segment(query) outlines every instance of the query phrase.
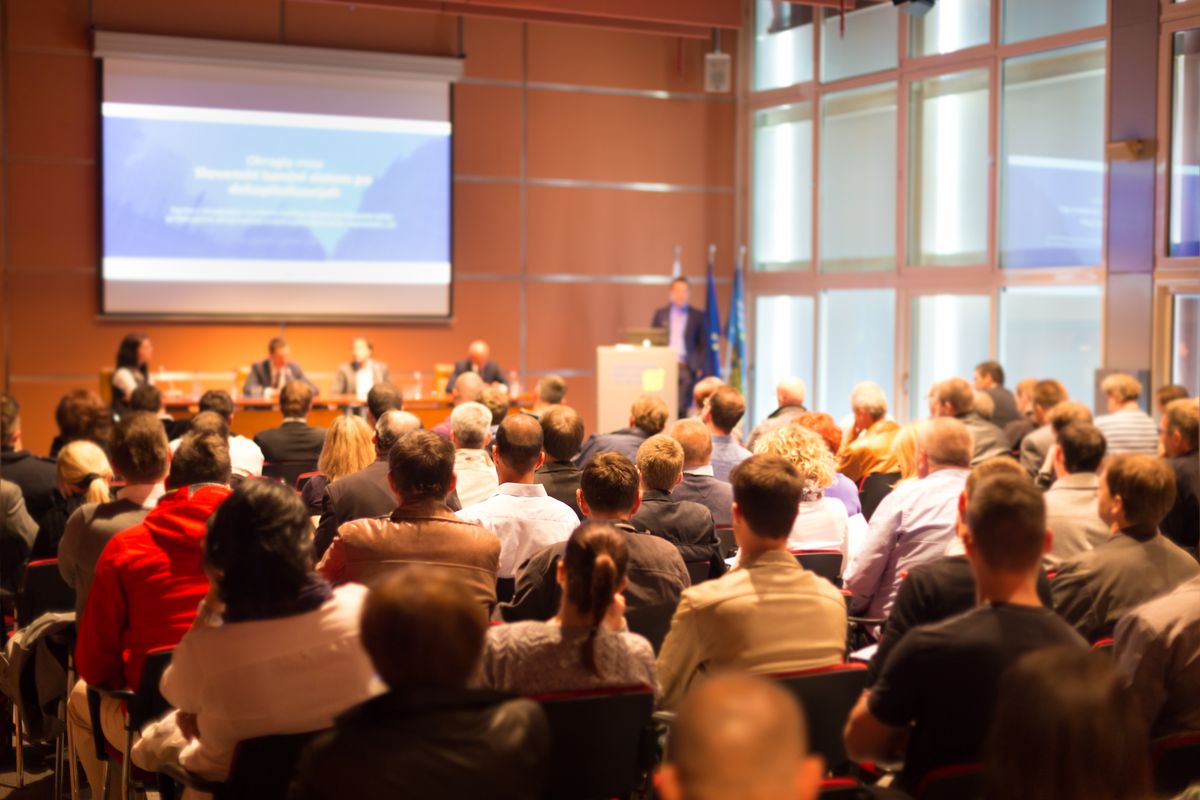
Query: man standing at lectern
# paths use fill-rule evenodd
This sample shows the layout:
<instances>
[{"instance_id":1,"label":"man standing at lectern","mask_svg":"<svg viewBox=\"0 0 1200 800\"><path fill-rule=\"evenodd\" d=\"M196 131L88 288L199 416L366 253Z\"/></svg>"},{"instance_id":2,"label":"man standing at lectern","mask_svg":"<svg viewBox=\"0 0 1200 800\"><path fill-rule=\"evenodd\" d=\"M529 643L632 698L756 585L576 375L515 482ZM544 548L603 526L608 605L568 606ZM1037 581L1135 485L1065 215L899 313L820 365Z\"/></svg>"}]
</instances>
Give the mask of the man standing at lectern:
<instances>
[{"instance_id":1,"label":"man standing at lectern","mask_svg":"<svg viewBox=\"0 0 1200 800\"><path fill-rule=\"evenodd\" d=\"M668 345L676 354L679 364L678 387L678 418L686 417L692 395L693 384L702 376L705 356L705 324L703 312L689 305L689 288L686 278L676 277L670 285L669 304L657 310L650 325L655 328L666 328L668 332Z\"/></svg>"}]
</instances>

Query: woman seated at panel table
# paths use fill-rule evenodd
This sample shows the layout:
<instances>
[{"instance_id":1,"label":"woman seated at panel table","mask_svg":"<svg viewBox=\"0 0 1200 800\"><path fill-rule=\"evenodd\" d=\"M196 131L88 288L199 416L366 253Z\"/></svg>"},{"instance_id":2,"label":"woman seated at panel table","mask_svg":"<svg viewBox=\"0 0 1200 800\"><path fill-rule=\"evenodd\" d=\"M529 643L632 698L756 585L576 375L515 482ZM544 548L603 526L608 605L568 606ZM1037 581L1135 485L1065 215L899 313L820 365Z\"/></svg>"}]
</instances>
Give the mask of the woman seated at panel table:
<instances>
[{"instance_id":1,"label":"woman seated at panel table","mask_svg":"<svg viewBox=\"0 0 1200 800\"><path fill-rule=\"evenodd\" d=\"M113 411L118 415L129 411L133 392L139 387L150 383L149 362L153 354L152 345L148 335L140 333L130 333L125 336L117 350L115 370L111 379Z\"/></svg>"}]
</instances>

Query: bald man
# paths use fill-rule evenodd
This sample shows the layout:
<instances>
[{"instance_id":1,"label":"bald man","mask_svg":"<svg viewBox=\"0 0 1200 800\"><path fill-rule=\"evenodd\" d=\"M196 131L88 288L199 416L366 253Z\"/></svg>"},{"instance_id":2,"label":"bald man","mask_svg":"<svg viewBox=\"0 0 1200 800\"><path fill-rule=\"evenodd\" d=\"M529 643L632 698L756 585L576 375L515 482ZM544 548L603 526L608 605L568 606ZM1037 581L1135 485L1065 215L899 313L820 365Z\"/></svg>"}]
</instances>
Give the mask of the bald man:
<instances>
[{"instance_id":1,"label":"bald man","mask_svg":"<svg viewBox=\"0 0 1200 800\"><path fill-rule=\"evenodd\" d=\"M868 533L846 568L844 576L845 588L852 593L851 612L874 618L887 618L903 575L917 565L941 558L955 538L959 496L963 493L974 449L971 433L962 422L952 417L939 417L919 423L916 466L919 479L900 484L882 501L872 516Z\"/></svg>"},{"instance_id":2,"label":"bald man","mask_svg":"<svg viewBox=\"0 0 1200 800\"><path fill-rule=\"evenodd\" d=\"M751 431L746 447L752 451L758 439L788 424L792 418L806 411L805 403L807 390L804 381L796 376L779 381L776 388L777 409Z\"/></svg>"},{"instance_id":3,"label":"bald man","mask_svg":"<svg viewBox=\"0 0 1200 800\"><path fill-rule=\"evenodd\" d=\"M808 754L805 716L793 696L776 684L753 676L728 674L707 679L685 698L672 728L670 761L659 768L658 791L663 800L810 800L817 797L824 770L823 758Z\"/></svg>"},{"instance_id":4,"label":"bald man","mask_svg":"<svg viewBox=\"0 0 1200 800\"><path fill-rule=\"evenodd\" d=\"M731 527L732 488L730 484L715 477L712 462L713 446L712 437L707 426L695 418L678 421L671 429L670 436L682 446L684 457L682 481L670 492L673 500L686 500L698 503L708 508L717 527Z\"/></svg>"},{"instance_id":5,"label":"bald man","mask_svg":"<svg viewBox=\"0 0 1200 800\"><path fill-rule=\"evenodd\" d=\"M484 340L476 340L469 345L467 358L456 362L454 369L448 381L446 391L452 393L455 389L457 378L466 373L475 373L481 378L484 385L491 384L507 384L504 372L497 362L491 359L490 348Z\"/></svg>"},{"instance_id":6,"label":"bald man","mask_svg":"<svg viewBox=\"0 0 1200 800\"><path fill-rule=\"evenodd\" d=\"M484 381L479 374L472 372L465 372L453 381L453 389L450 393L452 405L456 408L467 403L478 403L485 387ZM451 415L447 415L447 418L433 428L433 432L450 442L452 428Z\"/></svg>"}]
</instances>

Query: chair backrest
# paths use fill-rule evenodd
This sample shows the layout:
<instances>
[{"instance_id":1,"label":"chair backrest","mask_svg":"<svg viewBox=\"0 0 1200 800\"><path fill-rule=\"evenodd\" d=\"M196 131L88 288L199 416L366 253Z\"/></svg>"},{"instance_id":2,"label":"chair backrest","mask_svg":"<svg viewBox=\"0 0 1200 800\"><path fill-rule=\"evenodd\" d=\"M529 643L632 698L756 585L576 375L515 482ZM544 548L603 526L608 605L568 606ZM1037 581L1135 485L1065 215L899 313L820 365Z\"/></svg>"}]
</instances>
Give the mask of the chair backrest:
<instances>
[{"instance_id":1,"label":"chair backrest","mask_svg":"<svg viewBox=\"0 0 1200 800\"><path fill-rule=\"evenodd\" d=\"M866 685L867 669L865 664L853 662L797 672L778 674L771 676L794 694L803 707L808 724L809 749L824 756L828 769L836 769L848 761L843 742L842 733L848 717Z\"/></svg>"},{"instance_id":2,"label":"chair backrest","mask_svg":"<svg viewBox=\"0 0 1200 800\"><path fill-rule=\"evenodd\" d=\"M16 618L18 626L26 626L43 613L73 611L75 607L75 594L73 588L66 583L59 572L57 559L46 559L30 562L26 566L22 584L16 603Z\"/></svg>"},{"instance_id":3,"label":"chair backrest","mask_svg":"<svg viewBox=\"0 0 1200 800\"><path fill-rule=\"evenodd\" d=\"M733 532L732 526L716 526L715 532L719 545L720 551L722 558L728 558L736 552L737 548L736 541Z\"/></svg>"},{"instance_id":4,"label":"chair backrest","mask_svg":"<svg viewBox=\"0 0 1200 800\"><path fill-rule=\"evenodd\" d=\"M127 707L128 716L135 727L140 729L144 724L160 716L170 708L170 704L162 697L159 687L161 678L172 658L173 647L152 649L145 657L134 700Z\"/></svg>"},{"instance_id":5,"label":"chair backrest","mask_svg":"<svg viewBox=\"0 0 1200 800\"><path fill-rule=\"evenodd\" d=\"M294 485L297 491L303 491L306 486L311 479L322 474L319 470L302 473L298 476Z\"/></svg>"},{"instance_id":6,"label":"chair backrest","mask_svg":"<svg viewBox=\"0 0 1200 800\"><path fill-rule=\"evenodd\" d=\"M515 591L515 578L509 578L497 577L496 582L496 586L497 602L502 603L510 602L513 598Z\"/></svg>"},{"instance_id":7,"label":"chair backrest","mask_svg":"<svg viewBox=\"0 0 1200 800\"><path fill-rule=\"evenodd\" d=\"M229 777L214 794L215 800L285 800L288 795L288 790L304 748L323 730L303 733L265 736L241 741L237 744L232 761Z\"/></svg>"},{"instance_id":8,"label":"chair backrest","mask_svg":"<svg viewBox=\"0 0 1200 800\"><path fill-rule=\"evenodd\" d=\"M800 565L806 569L828 580L836 586L840 586L839 574L842 568L843 554L836 550L793 550L792 553Z\"/></svg>"},{"instance_id":9,"label":"chair backrest","mask_svg":"<svg viewBox=\"0 0 1200 800\"><path fill-rule=\"evenodd\" d=\"M1154 787L1157 796L1174 796L1182 793L1190 786L1200 780L1200 731L1171 736L1156 740L1152 743L1151 754Z\"/></svg>"},{"instance_id":10,"label":"chair backrest","mask_svg":"<svg viewBox=\"0 0 1200 800\"><path fill-rule=\"evenodd\" d=\"M982 765L978 763L943 766L931 771L922 778L914 795L917 800L977 800L982 797Z\"/></svg>"},{"instance_id":11,"label":"chair backrest","mask_svg":"<svg viewBox=\"0 0 1200 800\"><path fill-rule=\"evenodd\" d=\"M651 767L653 693L647 686L592 692L568 692L536 697L545 711L549 723L551 747L543 798L586 800L629 796L639 785L644 771Z\"/></svg>"},{"instance_id":12,"label":"chair backrest","mask_svg":"<svg viewBox=\"0 0 1200 800\"><path fill-rule=\"evenodd\" d=\"M710 573L710 563L707 559L703 561L685 561L685 566L689 575L691 585L696 585L709 579Z\"/></svg>"},{"instance_id":13,"label":"chair backrest","mask_svg":"<svg viewBox=\"0 0 1200 800\"><path fill-rule=\"evenodd\" d=\"M1092 644L1092 651L1103 653L1111 657L1114 657L1114 639L1110 637L1106 637L1097 641Z\"/></svg>"},{"instance_id":14,"label":"chair backrest","mask_svg":"<svg viewBox=\"0 0 1200 800\"><path fill-rule=\"evenodd\" d=\"M269 478L280 481L289 487L296 486L299 478L303 474L312 472L317 466L315 460L300 460L298 461L287 461L267 462L263 464L262 473L264 478Z\"/></svg>"}]
</instances>

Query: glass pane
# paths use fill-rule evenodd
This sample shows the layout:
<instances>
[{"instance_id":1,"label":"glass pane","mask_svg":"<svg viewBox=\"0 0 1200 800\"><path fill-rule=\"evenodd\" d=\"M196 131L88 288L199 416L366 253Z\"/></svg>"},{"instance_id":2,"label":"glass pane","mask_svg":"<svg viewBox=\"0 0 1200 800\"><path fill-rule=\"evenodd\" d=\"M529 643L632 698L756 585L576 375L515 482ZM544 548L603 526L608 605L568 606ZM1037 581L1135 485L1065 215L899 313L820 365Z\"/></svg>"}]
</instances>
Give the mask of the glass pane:
<instances>
[{"instance_id":1,"label":"glass pane","mask_svg":"<svg viewBox=\"0 0 1200 800\"><path fill-rule=\"evenodd\" d=\"M1169 256L1200 256L1200 29L1175 33L1174 40L1170 191L1169 206Z\"/></svg>"},{"instance_id":2,"label":"glass pane","mask_svg":"<svg viewBox=\"0 0 1200 800\"><path fill-rule=\"evenodd\" d=\"M1090 404L1093 398L1094 372L1100 365L1101 333L1101 291L1099 287L1010 287L1000 291L999 359L1012 387L1025 378L1045 379L1053 378L1063 382L1072 398Z\"/></svg>"},{"instance_id":3,"label":"glass pane","mask_svg":"<svg viewBox=\"0 0 1200 800\"><path fill-rule=\"evenodd\" d=\"M1187 387L1190 397L1200 395L1200 294L1175 295L1174 302L1174 313L1172 357L1173 362L1172 375L1172 382Z\"/></svg>"},{"instance_id":4,"label":"glass pane","mask_svg":"<svg viewBox=\"0 0 1200 800\"><path fill-rule=\"evenodd\" d=\"M812 191L812 105L804 103L761 112L755 115L752 217L754 270L765 271L807 269L811 263Z\"/></svg>"},{"instance_id":5,"label":"glass pane","mask_svg":"<svg viewBox=\"0 0 1200 800\"><path fill-rule=\"evenodd\" d=\"M1101 263L1104 213L1105 45L1100 42L1005 61L1003 74L1002 149L1002 211L1000 247L1001 266L1008 268L1068 266L1096 266Z\"/></svg>"},{"instance_id":6,"label":"glass pane","mask_svg":"<svg viewBox=\"0 0 1200 800\"><path fill-rule=\"evenodd\" d=\"M813 12L811 8L777 0L757 0L756 8L755 64L754 89L761 90L787 86L813 80Z\"/></svg>"},{"instance_id":7,"label":"glass pane","mask_svg":"<svg viewBox=\"0 0 1200 800\"><path fill-rule=\"evenodd\" d=\"M989 111L988 70L982 69L912 83L910 90L910 137L909 263L927 266L984 265L987 259L988 225L988 151Z\"/></svg>"},{"instance_id":8,"label":"glass pane","mask_svg":"<svg viewBox=\"0 0 1200 800\"><path fill-rule=\"evenodd\" d=\"M822 272L877 271L893 270L895 265L896 137L897 116L896 83L890 83L826 95L822 101L820 179L820 258Z\"/></svg>"},{"instance_id":9,"label":"glass pane","mask_svg":"<svg viewBox=\"0 0 1200 800\"><path fill-rule=\"evenodd\" d=\"M759 296L755 301L753 382L754 386L752 420L756 425L775 409L776 395L775 386L785 378L800 377L811 390L813 374L813 332L814 298L810 296ZM751 426L744 426L748 432Z\"/></svg>"},{"instance_id":10,"label":"glass pane","mask_svg":"<svg viewBox=\"0 0 1200 800\"><path fill-rule=\"evenodd\" d=\"M845 12L845 31L841 32L841 19L836 11L826 11L822 17L821 81L825 82L897 68L898 13L891 2L864 4L859 9Z\"/></svg>"},{"instance_id":11,"label":"glass pane","mask_svg":"<svg viewBox=\"0 0 1200 800\"><path fill-rule=\"evenodd\" d=\"M985 44L990 41L990 0L939 0L932 9L923 16L910 18L910 55L917 56L946 53Z\"/></svg>"},{"instance_id":12,"label":"glass pane","mask_svg":"<svg viewBox=\"0 0 1200 800\"><path fill-rule=\"evenodd\" d=\"M842 422L850 412L850 394L854 386L861 381L875 381L891 396L894 383L895 293L893 289L853 289L849 290L828 290L821 293L819 345L819 375L816 408L826 411ZM861 324L868 319L871 324Z\"/></svg>"},{"instance_id":13,"label":"glass pane","mask_svg":"<svg viewBox=\"0 0 1200 800\"><path fill-rule=\"evenodd\" d=\"M1008 44L1104 24L1106 20L1107 0L1003 0L1004 29L1004 41Z\"/></svg>"},{"instance_id":14,"label":"glass pane","mask_svg":"<svg viewBox=\"0 0 1200 800\"><path fill-rule=\"evenodd\" d=\"M910 420L928 416L927 393L934 382L957 376L971 381L975 365L987 359L989 354L990 298L986 295L928 295L914 297L912 301L910 382L908 392L910 396Z\"/></svg>"}]
</instances>

